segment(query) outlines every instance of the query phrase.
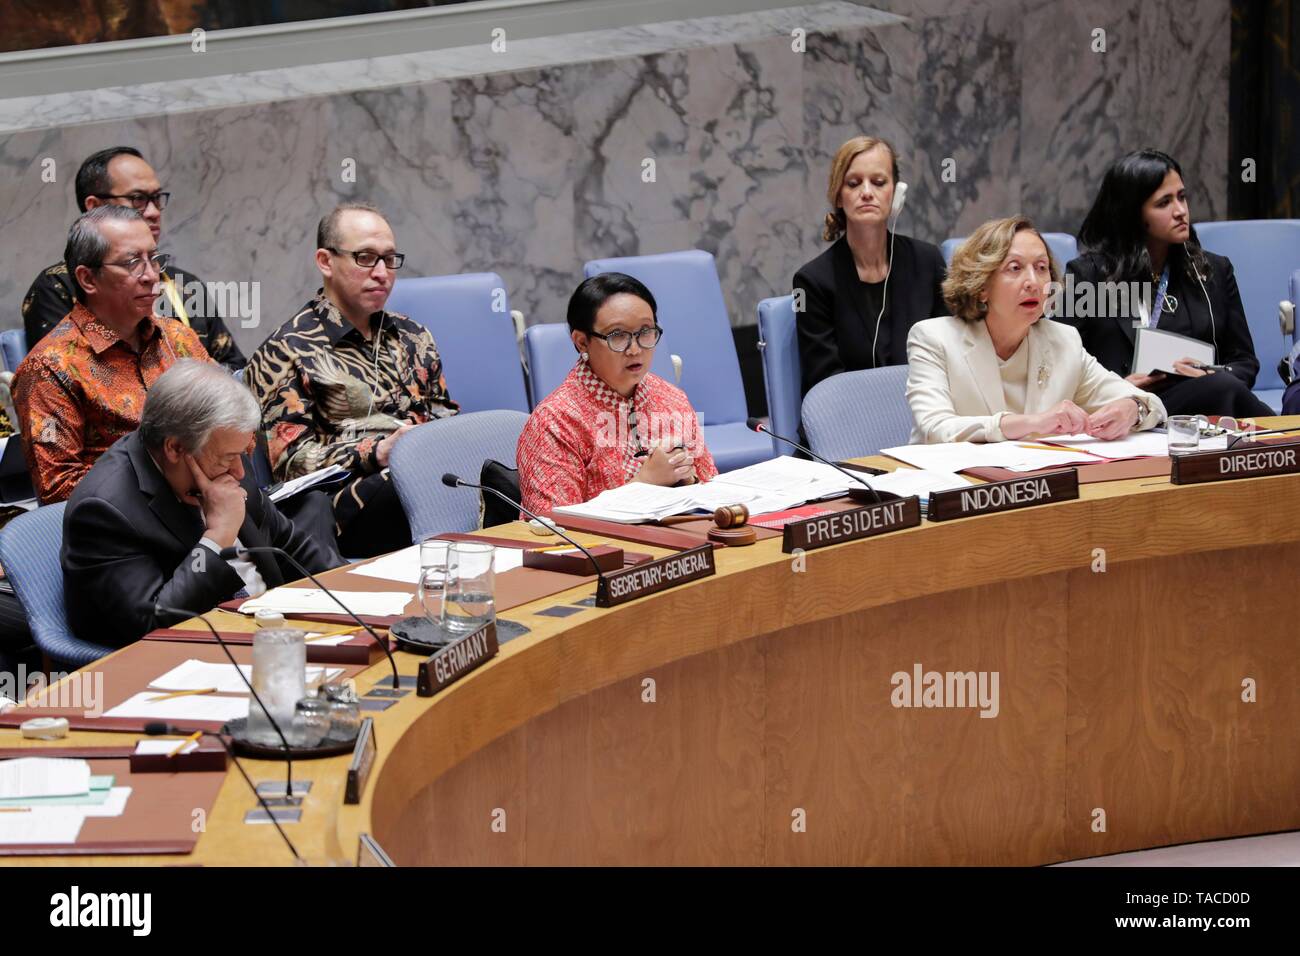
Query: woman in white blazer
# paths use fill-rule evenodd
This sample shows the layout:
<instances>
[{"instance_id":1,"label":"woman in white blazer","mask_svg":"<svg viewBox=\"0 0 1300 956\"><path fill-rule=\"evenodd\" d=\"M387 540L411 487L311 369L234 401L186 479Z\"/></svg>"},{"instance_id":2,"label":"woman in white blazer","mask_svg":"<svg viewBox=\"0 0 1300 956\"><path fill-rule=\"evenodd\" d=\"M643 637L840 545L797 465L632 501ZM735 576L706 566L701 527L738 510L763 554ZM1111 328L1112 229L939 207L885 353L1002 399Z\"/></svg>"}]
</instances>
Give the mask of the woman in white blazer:
<instances>
[{"instance_id":1,"label":"woman in white blazer","mask_svg":"<svg viewBox=\"0 0 1300 956\"><path fill-rule=\"evenodd\" d=\"M942 291L953 316L924 320L914 325L909 335L907 396L914 420L911 443L990 442L1038 436L1085 433L1104 440L1114 440L1132 431L1151 428L1163 421L1166 413L1159 399L1104 368L1083 349L1079 333L1072 327L1042 318L1053 282L1059 282L1059 272L1042 237L1027 218L1017 217L985 222L956 250Z\"/></svg>"}]
</instances>

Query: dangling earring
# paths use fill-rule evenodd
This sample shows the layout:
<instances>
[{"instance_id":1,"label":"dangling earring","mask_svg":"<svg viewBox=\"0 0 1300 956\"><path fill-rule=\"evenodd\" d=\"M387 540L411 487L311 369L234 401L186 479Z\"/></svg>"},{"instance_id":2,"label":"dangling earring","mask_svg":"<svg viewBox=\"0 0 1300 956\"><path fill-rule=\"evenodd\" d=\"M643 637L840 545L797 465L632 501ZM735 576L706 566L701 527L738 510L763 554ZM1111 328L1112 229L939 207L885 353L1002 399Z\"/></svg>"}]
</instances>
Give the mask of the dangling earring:
<instances>
[{"instance_id":1,"label":"dangling earring","mask_svg":"<svg viewBox=\"0 0 1300 956\"><path fill-rule=\"evenodd\" d=\"M589 353L586 351L582 351L580 354L580 359L583 363L587 363L589 360Z\"/></svg>"},{"instance_id":2,"label":"dangling earring","mask_svg":"<svg viewBox=\"0 0 1300 956\"><path fill-rule=\"evenodd\" d=\"M978 311L982 313L987 312L988 306L987 301L979 301L977 305Z\"/></svg>"}]
</instances>

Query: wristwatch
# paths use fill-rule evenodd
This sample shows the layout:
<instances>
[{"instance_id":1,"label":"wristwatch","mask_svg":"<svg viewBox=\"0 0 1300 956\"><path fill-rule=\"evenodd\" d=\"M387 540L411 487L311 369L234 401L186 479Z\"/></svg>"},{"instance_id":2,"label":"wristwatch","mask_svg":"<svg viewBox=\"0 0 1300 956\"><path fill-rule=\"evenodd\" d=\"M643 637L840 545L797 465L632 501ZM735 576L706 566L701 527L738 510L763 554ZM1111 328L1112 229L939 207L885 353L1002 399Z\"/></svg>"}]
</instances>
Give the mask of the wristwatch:
<instances>
[{"instance_id":1,"label":"wristwatch","mask_svg":"<svg viewBox=\"0 0 1300 956\"><path fill-rule=\"evenodd\" d=\"M1131 394L1130 398L1134 401L1138 408L1138 417L1133 427L1136 428L1140 427L1143 421L1151 411L1151 407L1147 399Z\"/></svg>"}]
</instances>

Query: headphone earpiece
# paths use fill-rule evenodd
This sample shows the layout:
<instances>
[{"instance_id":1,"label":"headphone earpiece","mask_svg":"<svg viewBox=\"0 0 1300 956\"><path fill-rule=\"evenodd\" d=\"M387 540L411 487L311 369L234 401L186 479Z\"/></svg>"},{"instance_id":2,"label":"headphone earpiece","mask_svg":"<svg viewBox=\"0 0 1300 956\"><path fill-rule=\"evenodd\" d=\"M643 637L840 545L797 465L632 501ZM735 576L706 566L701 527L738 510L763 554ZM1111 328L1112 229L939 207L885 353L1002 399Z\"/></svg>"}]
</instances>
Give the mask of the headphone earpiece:
<instances>
[{"instance_id":1,"label":"headphone earpiece","mask_svg":"<svg viewBox=\"0 0 1300 956\"><path fill-rule=\"evenodd\" d=\"M892 217L897 218L901 211L905 202L908 189L908 183L899 181L896 185L890 213Z\"/></svg>"}]
</instances>

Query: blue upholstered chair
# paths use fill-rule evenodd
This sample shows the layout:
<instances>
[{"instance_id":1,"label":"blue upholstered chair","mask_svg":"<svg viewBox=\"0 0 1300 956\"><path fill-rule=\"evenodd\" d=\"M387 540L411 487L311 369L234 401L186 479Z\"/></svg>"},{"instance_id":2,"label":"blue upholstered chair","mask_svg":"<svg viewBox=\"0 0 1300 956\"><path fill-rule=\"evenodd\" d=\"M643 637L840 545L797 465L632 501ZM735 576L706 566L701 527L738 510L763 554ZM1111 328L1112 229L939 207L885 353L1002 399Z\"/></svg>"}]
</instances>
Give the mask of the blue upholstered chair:
<instances>
[{"instance_id":1,"label":"blue upholstered chair","mask_svg":"<svg viewBox=\"0 0 1300 956\"><path fill-rule=\"evenodd\" d=\"M1067 263L1078 256L1078 246L1075 237L1067 233L1050 232L1042 234L1059 269L1063 271ZM966 237L960 238L950 238L941 243L941 250L946 263L951 264L952 257L956 249L964 241Z\"/></svg>"},{"instance_id":2,"label":"blue upholstered chair","mask_svg":"<svg viewBox=\"0 0 1300 956\"><path fill-rule=\"evenodd\" d=\"M13 519L0 532L0 561L25 612L35 643L54 664L75 669L95 661L114 650L74 636L70 631L65 613L63 575L60 559L65 502L37 508Z\"/></svg>"},{"instance_id":3,"label":"blue upholstered chair","mask_svg":"<svg viewBox=\"0 0 1300 956\"><path fill-rule=\"evenodd\" d=\"M583 270L586 277L608 272L622 272L637 278L649 288L658 303L658 319L665 333L652 361L652 371L670 382L674 380L670 355L677 354L684 360L680 386L690 400L704 428L704 439L720 471L725 472L774 457L770 438L746 428L748 412L735 345L713 256L698 249L661 254L587 261ZM550 389L541 389L541 397Z\"/></svg>"},{"instance_id":4,"label":"blue upholstered chair","mask_svg":"<svg viewBox=\"0 0 1300 956\"><path fill-rule=\"evenodd\" d=\"M764 299L758 304L759 347L762 360L770 428L777 434L798 440L802 402L801 389L801 367L797 336L796 315L793 308L793 295ZM780 455L793 453L784 443L772 439L775 454Z\"/></svg>"},{"instance_id":5,"label":"blue upholstered chair","mask_svg":"<svg viewBox=\"0 0 1300 956\"><path fill-rule=\"evenodd\" d=\"M7 329L0 333L0 355L3 359L5 369L9 371L16 371L19 365L29 350L24 329L18 328L16 329Z\"/></svg>"},{"instance_id":6,"label":"blue upholstered chair","mask_svg":"<svg viewBox=\"0 0 1300 956\"><path fill-rule=\"evenodd\" d=\"M805 397L802 408L802 420L809 446L820 455L833 461L878 454L881 449L908 444L914 420L905 395L908 366L887 366L881 368L847 372L831 376L814 386Z\"/></svg>"},{"instance_id":7,"label":"blue upholstered chair","mask_svg":"<svg viewBox=\"0 0 1300 956\"><path fill-rule=\"evenodd\" d=\"M472 531L480 527L480 494L472 489L445 487L440 480L444 473L451 473L478 484L484 462L491 459L515 468L517 443L528 416L516 410L494 410L462 414L425 423L413 429L394 445L390 459L391 474L410 525L413 543L435 533Z\"/></svg>"},{"instance_id":8,"label":"blue upholstered chair","mask_svg":"<svg viewBox=\"0 0 1300 956\"><path fill-rule=\"evenodd\" d=\"M1289 280L1300 265L1300 220L1246 220L1196 223L1195 227L1198 239L1206 250L1229 258L1232 262L1260 369L1255 385L1255 395L1275 409L1280 408L1283 386L1277 371L1279 361L1289 349L1276 324L1279 302L1287 297Z\"/></svg>"},{"instance_id":9,"label":"blue upholstered chair","mask_svg":"<svg viewBox=\"0 0 1300 956\"><path fill-rule=\"evenodd\" d=\"M525 355L530 372L529 380L531 406L535 407L562 383L578 359L578 354L571 339L568 323L544 323L528 327L525 331L524 340Z\"/></svg>"},{"instance_id":10,"label":"blue upholstered chair","mask_svg":"<svg viewBox=\"0 0 1300 956\"><path fill-rule=\"evenodd\" d=\"M430 329L440 352L449 393L465 413L505 408L527 413L529 407L514 325L503 280L494 273L476 273L397 280L386 308L404 314Z\"/></svg>"}]
</instances>

